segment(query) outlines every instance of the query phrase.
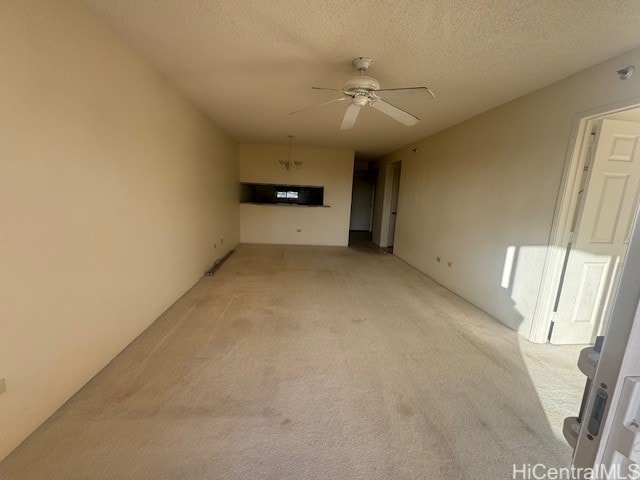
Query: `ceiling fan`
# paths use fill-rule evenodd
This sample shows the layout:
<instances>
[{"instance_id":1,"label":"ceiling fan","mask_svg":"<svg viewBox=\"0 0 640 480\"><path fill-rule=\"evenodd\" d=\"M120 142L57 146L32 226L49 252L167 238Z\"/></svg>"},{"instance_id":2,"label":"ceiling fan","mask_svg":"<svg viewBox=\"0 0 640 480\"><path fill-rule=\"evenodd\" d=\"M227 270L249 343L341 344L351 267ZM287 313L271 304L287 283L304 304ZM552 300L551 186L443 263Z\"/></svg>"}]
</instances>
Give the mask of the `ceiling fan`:
<instances>
[{"instance_id":1,"label":"ceiling fan","mask_svg":"<svg viewBox=\"0 0 640 480\"><path fill-rule=\"evenodd\" d=\"M331 104L348 100L349 104L339 129L344 130L353 128L362 107L369 105L374 108L406 126L412 126L421 121L418 117L397 107L386 101L388 99L400 98L421 99L434 99L434 95L428 87L416 87L381 89L378 81L372 77L364 75L372 63L372 59L367 57L358 57L351 63L360 72L360 76L353 77L344 82L341 89L337 89L317 87L310 87L316 90L322 90L339 91L343 93L343 97L317 105L292 112L289 114L295 114L319 108Z\"/></svg>"}]
</instances>

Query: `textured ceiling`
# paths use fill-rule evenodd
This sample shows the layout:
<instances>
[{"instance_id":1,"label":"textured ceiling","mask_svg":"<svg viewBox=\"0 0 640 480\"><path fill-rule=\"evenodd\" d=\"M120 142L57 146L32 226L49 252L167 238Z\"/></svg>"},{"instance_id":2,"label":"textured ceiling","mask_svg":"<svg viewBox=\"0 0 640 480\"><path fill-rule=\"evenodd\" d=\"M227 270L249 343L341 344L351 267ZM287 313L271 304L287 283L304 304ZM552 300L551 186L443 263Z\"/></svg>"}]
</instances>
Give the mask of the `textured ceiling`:
<instances>
[{"instance_id":1,"label":"textured ceiling","mask_svg":"<svg viewBox=\"0 0 640 480\"><path fill-rule=\"evenodd\" d=\"M340 0L226 0L84 0L91 10L238 141L286 144L285 134L295 134L294 145L352 148L366 158L386 153L640 45L640 2L609 0L495 0L426 1L422 0ZM343 81L357 72L350 65L352 58L362 55L375 59L368 73L379 80L383 88L428 85L436 95L436 100L395 100L396 104L423 119L415 127L404 127L371 108L363 110L354 130L340 132L339 125L346 106L343 102L292 117L288 112L333 99L341 94L309 90L312 85L339 88Z\"/></svg>"}]
</instances>

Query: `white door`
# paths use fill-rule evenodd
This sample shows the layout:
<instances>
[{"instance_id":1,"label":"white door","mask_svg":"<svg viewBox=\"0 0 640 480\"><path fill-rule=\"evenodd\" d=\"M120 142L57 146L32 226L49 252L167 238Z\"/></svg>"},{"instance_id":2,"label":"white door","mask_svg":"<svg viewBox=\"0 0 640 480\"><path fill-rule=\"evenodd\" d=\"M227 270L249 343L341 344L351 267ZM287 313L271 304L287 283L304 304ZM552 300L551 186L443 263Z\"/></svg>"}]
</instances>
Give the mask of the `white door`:
<instances>
[{"instance_id":1,"label":"white door","mask_svg":"<svg viewBox=\"0 0 640 480\"><path fill-rule=\"evenodd\" d=\"M581 422L577 425L572 418L566 422L577 429L576 445L572 463L577 468L590 468L601 465L610 473L612 467L620 467L619 475L598 475L597 478L625 479L640 478L630 474L632 468L637 469L640 462L640 431L638 427L640 420L640 278L640 226L637 214L632 234L611 312L610 324L605 336L600 355L582 355L578 364L584 366L596 360L595 368L587 368L585 373L591 378L590 387L585 393ZM573 435L566 429L568 440ZM575 412L580 407L576 403ZM584 475L576 478L588 478Z\"/></svg>"},{"instance_id":2,"label":"white door","mask_svg":"<svg viewBox=\"0 0 640 480\"><path fill-rule=\"evenodd\" d=\"M607 320L611 302L626 252L635 211L637 206L640 181L640 150L638 146L640 135L640 123L604 119L602 123L594 153L588 185L568 256L558 301L550 343L561 344L581 344L592 343L598 333L602 331Z\"/></svg>"},{"instance_id":3,"label":"white door","mask_svg":"<svg viewBox=\"0 0 640 480\"><path fill-rule=\"evenodd\" d=\"M393 175L391 197L391 207L389 223L388 234L388 246L394 246L395 231L397 215L398 198L399 190L400 177L401 173L400 167L393 169Z\"/></svg>"}]
</instances>

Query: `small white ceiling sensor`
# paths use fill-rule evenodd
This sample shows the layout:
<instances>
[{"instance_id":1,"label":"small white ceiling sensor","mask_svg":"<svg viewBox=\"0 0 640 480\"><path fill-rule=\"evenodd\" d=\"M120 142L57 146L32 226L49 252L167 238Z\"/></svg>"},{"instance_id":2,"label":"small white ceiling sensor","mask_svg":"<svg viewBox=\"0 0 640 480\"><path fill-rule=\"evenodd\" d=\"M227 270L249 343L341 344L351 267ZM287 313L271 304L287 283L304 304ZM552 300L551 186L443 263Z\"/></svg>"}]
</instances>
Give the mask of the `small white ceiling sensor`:
<instances>
[{"instance_id":1,"label":"small white ceiling sensor","mask_svg":"<svg viewBox=\"0 0 640 480\"><path fill-rule=\"evenodd\" d=\"M353 128L361 108L368 105L406 126L412 126L419 122L419 118L414 115L399 108L385 100L398 98L417 99L434 99L434 95L428 87L414 87L381 89L379 83L375 78L364 75L374 61L368 57L356 57L351 64L360 72L360 76L351 77L343 83L341 89L311 87L311 89L337 91L342 92L343 97L290 113L295 114L345 100L350 101L339 129L343 130Z\"/></svg>"}]
</instances>

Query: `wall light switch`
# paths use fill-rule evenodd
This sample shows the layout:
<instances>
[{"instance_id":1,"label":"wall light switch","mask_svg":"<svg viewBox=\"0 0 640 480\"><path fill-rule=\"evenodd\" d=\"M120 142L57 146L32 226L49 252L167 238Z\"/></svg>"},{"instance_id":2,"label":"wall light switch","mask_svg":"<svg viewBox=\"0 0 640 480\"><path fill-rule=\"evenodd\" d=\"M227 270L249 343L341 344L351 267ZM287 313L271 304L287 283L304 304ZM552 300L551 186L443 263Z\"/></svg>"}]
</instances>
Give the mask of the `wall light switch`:
<instances>
[{"instance_id":1,"label":"wall light switch","mask_svg":"<svg viewBox=\"0 0 640 480\"><path fill-rule=\"evenodd\" d=\"M448 267L453 267L453 262L449 262L451 261L447 262Z\"/></svg>"},{"instance_id":2,"label":"wall light switch","mask_svg":"<svg viewBox=\"0 0 640 480\"><path fill-rule=\"evenodd\" d=\"M6 391L6 383L5 378L1 378L3 379L0 379L0 394L5 393Z\"/></svg>"},{"instance_id":3,"label":"wall light switch","mask_svg":"<svg viewBox=\"0 0 640 480\"><path fill-rule=\"evenodd\" d=\"M441 257L437 256L436 259L436 260L439 264L441 261Z\"/></svg>"}]
</instances>

